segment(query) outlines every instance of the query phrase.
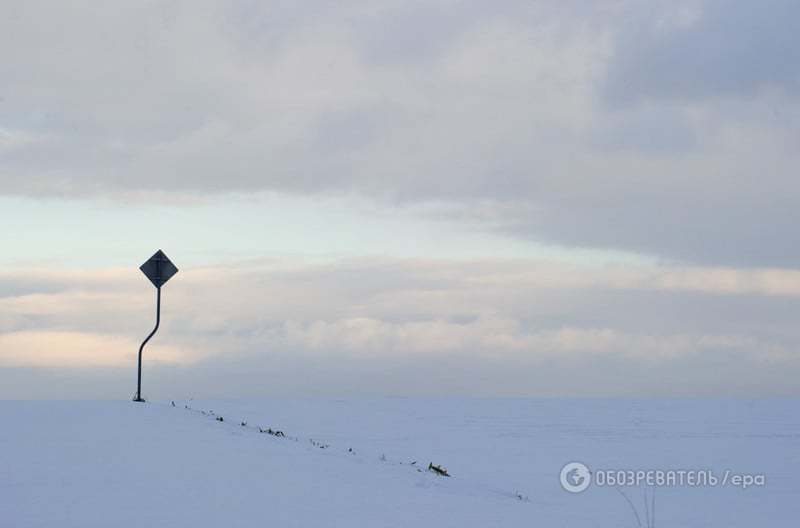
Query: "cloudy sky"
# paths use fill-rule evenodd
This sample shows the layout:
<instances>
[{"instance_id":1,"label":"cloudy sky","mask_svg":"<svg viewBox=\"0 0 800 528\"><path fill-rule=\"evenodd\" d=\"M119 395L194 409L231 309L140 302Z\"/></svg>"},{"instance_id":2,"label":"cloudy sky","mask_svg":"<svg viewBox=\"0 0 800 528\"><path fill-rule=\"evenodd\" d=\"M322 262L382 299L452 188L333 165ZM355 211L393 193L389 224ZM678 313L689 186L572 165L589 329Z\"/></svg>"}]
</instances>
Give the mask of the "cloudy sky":
<instances>
[{"instance_id":1,"label":"cloudy sky","mask_svg":"<svg viewBox=\"0 0 800 528\"><path fill-rule=\"evenodd\" d=\"M137 267L161 247L182 270L164 289L163 327L145 351L144 394L154 398L288 394L492 395L797 395L800 372L800 252L796 224L800 216L800 5L793 1L425 1L47 2L2 0L0 9L0 398L128 398L135 390L137 349L153 325L154 291Z\"/></svg>"}]
</instances>

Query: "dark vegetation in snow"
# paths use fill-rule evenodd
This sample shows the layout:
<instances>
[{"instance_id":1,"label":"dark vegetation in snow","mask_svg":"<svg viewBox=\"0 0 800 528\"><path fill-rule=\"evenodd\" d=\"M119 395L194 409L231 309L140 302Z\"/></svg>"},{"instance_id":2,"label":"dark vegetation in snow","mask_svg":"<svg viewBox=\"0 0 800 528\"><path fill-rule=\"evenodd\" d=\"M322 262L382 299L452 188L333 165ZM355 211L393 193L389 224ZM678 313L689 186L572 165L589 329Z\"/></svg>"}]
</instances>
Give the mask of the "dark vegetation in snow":
<instances>
[{"instance_id":1,"label":"dark vegetation in snow","mask_svg":"<svg viewBox=\"0 0 800 528\"><path fill-rule=\"evenodd\" d=\"M431 462L430 464L429 462L428 470L438 475L446 477L450 477L450 476L447 470L439 465L435 465Z\"/></svg>"},{"instance_id":2,"label":"dark vegetation in snow","mask_svg":"<svg viewBox=\"0 0 800 528\"><path fill-rule=\"evenodd\" d=\"M247 421L241 420L239 426L245 428L252 428L258 432L281 438L286 438L296 442L300 439L296 437L288 437L282 430L274 429L270 427L265 428L261 426L250 427ZM217 422L224 422L223 416L217 416L213 410L194 409L188 403L184 405L184 409L194 412L198 412L204 416L213 416ZM447 477L451 476L447 470L440 465L435 465L431 462L426 470L439 476ZM332 446L328 443L309 438L309 442L311 446L321 449L328 449ZM356 455L356 451L351 447L348 447L347 454ZM415 459L406 465L415 466L418 462ZM383 462L388 461L384 453L379 459ZM418 467L416 472L423 472ZM175 401L171 402L173 408ZM516 498L521 498L518 493ZM403 461L398 464L404 465Z\"/></svg>"}]
</instances>

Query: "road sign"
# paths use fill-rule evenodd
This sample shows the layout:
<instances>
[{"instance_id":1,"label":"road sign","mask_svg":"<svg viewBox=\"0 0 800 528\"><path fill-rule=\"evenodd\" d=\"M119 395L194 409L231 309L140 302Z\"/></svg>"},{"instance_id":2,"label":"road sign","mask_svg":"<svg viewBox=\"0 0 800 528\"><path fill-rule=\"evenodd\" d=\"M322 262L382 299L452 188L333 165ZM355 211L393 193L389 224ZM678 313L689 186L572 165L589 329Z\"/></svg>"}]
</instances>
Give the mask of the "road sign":
<instances>
[{"instance_id":1,"label":"road sign","mask_svg":"<svg viewBox=\"0 0 800 528\"><path fill-rule=\"evenodd\" d=\"M161 288L171 277L177 273L178 269L160 249L140 267L140 269L154 285L157 289L156 323L154 328L141 344L138 357L138 368L137 391L133 401L142 402L146 401L142 398L141 387L142 355L144 347L157 331L160 323Z\"/></svg>"},{"instance_id":2,"label":"road sign","mask_svg":"<svg viewBox=\"0 0 800 528\"><path fill-rule=\"evenodd\" d=\"M164 284L179 270L162 251L158 250L155 254L142 265L140 269L153 284L156 288L160 288Z\"/></svg>"}]
</instances>

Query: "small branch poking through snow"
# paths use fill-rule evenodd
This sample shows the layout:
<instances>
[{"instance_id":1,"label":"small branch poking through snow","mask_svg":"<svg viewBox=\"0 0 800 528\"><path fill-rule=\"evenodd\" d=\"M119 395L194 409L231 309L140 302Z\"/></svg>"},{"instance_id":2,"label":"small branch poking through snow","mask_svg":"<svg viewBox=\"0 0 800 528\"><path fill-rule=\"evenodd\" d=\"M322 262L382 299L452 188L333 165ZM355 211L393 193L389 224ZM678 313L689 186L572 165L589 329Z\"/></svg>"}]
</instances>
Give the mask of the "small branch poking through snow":
<instances>
[{"instance_id":1,"label":"small branch poking through snow","mask_svg":"<svg viewBox=\"0 0 800 528\"><path fill-rule=\"evenodd\" d=\"M432 463L433 462L429 463L428 470L433 472L441 476L450 477L450 476L446 469L440 466L433 465Z\"/></svg>"}]
</instances>

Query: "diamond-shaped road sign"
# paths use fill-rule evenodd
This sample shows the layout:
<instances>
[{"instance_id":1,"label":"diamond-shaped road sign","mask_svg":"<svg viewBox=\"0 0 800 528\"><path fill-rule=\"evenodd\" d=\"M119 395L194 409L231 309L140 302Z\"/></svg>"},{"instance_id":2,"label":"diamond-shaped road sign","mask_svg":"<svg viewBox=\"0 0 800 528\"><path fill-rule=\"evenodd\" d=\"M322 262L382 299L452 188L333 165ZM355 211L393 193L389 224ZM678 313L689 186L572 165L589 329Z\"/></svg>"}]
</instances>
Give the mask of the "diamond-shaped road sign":
<instances>
[{"instance_id":1,"label":"diamond-shaped road sign","mask_svg":"<svg viewBox=\"0 0 800 528\"><path fill-rule=\"evenodd\" d=\"M160 288L164 284L179 270L160 249L155 254L142 265L140 269L153 284L156 288Z\"/></svg>"}]
</instances>

